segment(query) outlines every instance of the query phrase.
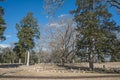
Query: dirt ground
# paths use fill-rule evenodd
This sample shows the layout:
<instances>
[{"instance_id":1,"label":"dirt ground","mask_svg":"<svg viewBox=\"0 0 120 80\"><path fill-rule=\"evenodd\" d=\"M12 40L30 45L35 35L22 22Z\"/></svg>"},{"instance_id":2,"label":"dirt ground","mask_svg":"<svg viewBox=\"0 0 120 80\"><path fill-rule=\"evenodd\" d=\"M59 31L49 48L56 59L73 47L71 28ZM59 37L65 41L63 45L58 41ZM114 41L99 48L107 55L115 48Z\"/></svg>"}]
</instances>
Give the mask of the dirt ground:
<instances>
[{"instance_id":1,"label":"dirt ground","mask_svg":"<svg viewBox=\"0 0 120 80\"><path fill-rule=\"evenodd\" d=\"M120 80L120 75L119 73L115 74L116 73L112 74L114 73L106 73L90 72L86 71L77 69L67 69L63 67L59 67L53 64L38 64L29 66L22 65L24 66L10 67L4 67L0 68L0 80L67 80L65 79L70 80ZM120 62L116 62L118 63L110 63L104 64L106 63L98 64L96 62L95 67L102 67L104 65L109 68L111 67L115 67L120 68ZM84 63L81 65L85 64L83 65L86 66L89 64Z\"/></svg>"}]
</instances>

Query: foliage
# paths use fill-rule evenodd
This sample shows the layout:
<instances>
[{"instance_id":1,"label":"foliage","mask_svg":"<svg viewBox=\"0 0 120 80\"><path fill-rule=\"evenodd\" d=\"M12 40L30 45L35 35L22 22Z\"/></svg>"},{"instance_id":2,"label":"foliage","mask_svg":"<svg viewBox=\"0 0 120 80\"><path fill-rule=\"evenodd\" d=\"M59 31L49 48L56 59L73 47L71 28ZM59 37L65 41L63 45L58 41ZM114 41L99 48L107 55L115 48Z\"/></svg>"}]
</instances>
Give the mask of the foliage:
<instances>
[{"instance_id":1,"label":"foliage","mask_svg":"<svg viewBox=\"0 0 120 80\"><path fill-rule=\"evenodd\" d=\"M5 36L3 36L3 34L6 28L5 26L5 22L3 18L4 12L3 8L1 6L0 9L0 40L5 40Z\"/></svg>"},{"instance_id":2,"label":"foliage","mask_svg":"<svg viewBox=\"0 0 120 80\"><path fill-rule=\"evenodd\" d=\"M20 22L20 24L16 24L16 27L18 31L18 34L17 34L19 41L17 47L19 48L17 49L20 54L21 56L24 51L28 51L32 49L33 49L34 45L35 47L35 41L34 43L35 39L39 38L40 35L38 26L37 21L37 19L33 17L33 13L29 12L31 13L28 13L26 17L23 18Z\"/></svg>"},{"instance_id":3,"label":"foliage","mask_svg":"<svg viewBox=\"0 0 120 80\"><path fill-rule=\"evenodd\" d=\"M19 59L23 60L22 61L23 64L25 61L25 50L26 49L22 48L22 46L17 43L15 43L15 48L14 46L13 50L16 55L16 58ZM17 59L17 61L18 61L18 60Z\"/></svg>"},{"instance_id":4,"label":"foliage","mask_svg":"<svg viewBox=\"0 0 120 80\"><path fill-rule=\"evenodd\" d=\"M10 48L4 48L1 54L0 55L0 62L3 63L14 63L15 59L16 56Z\"/></svg>"},{"instance_id":5,"label":"foliage","mask_svg":"<svg viewBox=\"0 0 120 80\"><path fill-rule=\"evenodd\" d=\"M34 18L32 13L28 13L26 17L25 16L23 20L21 20L20 24L16 24L16 27L18 31L18 35L17 33L19 39L19 43L17 44L21 44L24 49L28 50L33 48L35 44L34 41L35 38L39 38L39 30L37 22L38 21Z\"/></svg>"},{"instance_id":6,"label":"foliage","mask_svg":"<svg viewBox=\"0 0 120 80\"><path fill-rule=\"evenodd\" d=\"M30 64L33 64L38 63L38 57L36 52L32 50L30 56Z\"/></svg>"},{"instance_id":7,"label":"foliage","mask_svg":"<svg viewBox=\"0 0 120 80\"><path fill-rule=\"evenodd\" d=\"M105 1L97 0L76 0L77 9L70 12L73 13L75 17L74 20L75 20L77 24L77 28L76 30L78 34L77 37L77 48L79 52L83 48L87 49L86 50L87 55L84 56L88 56L89 66L91 70L93 70L93 66L94 58L95 54L101 55L105 53L102 52L107 49L108 45L106 44L107 40L108 40L112 37L109 38L108 33L111 34L111 32L109 30L110 28L115 26L114 22L109 19L113 16L108 12L107 7L107 3Z\"/></svg>"}]
</instances>

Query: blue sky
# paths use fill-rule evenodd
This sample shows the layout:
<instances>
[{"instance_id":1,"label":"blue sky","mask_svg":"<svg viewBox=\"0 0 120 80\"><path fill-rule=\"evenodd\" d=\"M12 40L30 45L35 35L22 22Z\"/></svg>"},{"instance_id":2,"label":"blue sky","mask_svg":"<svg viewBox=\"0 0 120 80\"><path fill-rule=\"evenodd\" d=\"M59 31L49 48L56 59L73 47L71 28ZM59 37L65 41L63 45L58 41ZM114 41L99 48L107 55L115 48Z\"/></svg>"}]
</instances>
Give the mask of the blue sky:
<instances>
[{"instance_id":1,"label":"blue sky","mask_svg":"<svg viewBox=\"0 0 120 80\"><path fill-rule=\"evenodd\" d=\"M44 9L43 8L43 0L5 0L5 2L0 2L0 7L1 5L4 9L5 13L4 17L6 24L7 28L5 32L5 35L7 39L3 42L0 42L0 44L8 44L13 43L18 41L16 33L17 33L15 26L15 24L20 22L21 19L23 19L24 15L25 17L28 12L32 12L34 13L34 17L37 18L38 22L38 24L42 25L41 31L41 35L45 33L44 32L46 28L46 26L45 26L48 22L48 20L46 16L48 16L45 13ZM75 0L66 0L62 8L56 11L56 16L55 20L56 18L57 20L58 16L62 15L69 14L70 9L71 10L74 10L75 8ZM120 15L117 15L115 9L116 8L111 8L110 11L111 12L113 13L113 19L116 20L117 24L120 24Z\"/></svg>"},{"instance_id":2,"label":"blue sky","mask_svg":"<svg viewBox=\"0 0 120 80\"><path fill-rule=\"evenodd\" d=\"M38 24L42 25L46 25L48 23L48 19L46 18L47 14L46 16L44 9L43 8L43 0L5 0L5 2L0 2L0 7L1 5L4 9L5 13L4 17L6 24L7 28L5 32L5 35L7 39L3 42L1 43L0 41L0 44L9 44L15 42L17 42L18 41L16 33L17 33L15 26L15 24L20 22L21 19L23 19L24 15L25 17L28 12L32 12L34 13L34 17L37 18L38 22ZM69 14L69 11L74 9L75 7L75 0L66 0L65 3L61 9L57 10L56 15L56 20L58 15L59 16L65 14ZM44 32L45 26L40 29L42 29L41 32L41 36Z\"/></svg>"}]
</instances>

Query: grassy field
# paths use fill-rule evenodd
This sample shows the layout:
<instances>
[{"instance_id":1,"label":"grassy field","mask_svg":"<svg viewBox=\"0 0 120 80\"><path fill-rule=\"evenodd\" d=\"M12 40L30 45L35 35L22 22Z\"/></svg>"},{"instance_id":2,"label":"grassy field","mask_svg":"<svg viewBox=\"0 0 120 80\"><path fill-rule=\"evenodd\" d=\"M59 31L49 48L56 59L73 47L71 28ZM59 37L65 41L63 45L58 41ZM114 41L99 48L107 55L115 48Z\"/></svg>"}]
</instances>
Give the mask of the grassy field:
<instances>
[{"instance_id":1,"label":"grassy field","mask_svg":"<svg viewBox=\"0 0 120 80\"><path fill-rule=\"evenodd\" d=\"M66 68L66 66L64 67L58 66L54 64L38 64L29 66L21 65L23 66L9 67L11 66L7 67L4 67L0 68L0 80L57 80L55 79L60 80L67 80L65 79L70 80L97 80L95 79L100 80L120 80L120 73L106 73L104 72L88 71L84 69L82 71L81 67L87 67L88 65L88 63L82 63L80 64L69 64L68 66L68 63ZM105 63L96 63L94 64L95 68L103 68L103 64L104 65L106 66L104 68L108 69L113 68L118 68L116 69L120 70L120 62L115 62L109 63L111 62L107 63L109 62Z\"/></svg>"}]
</instances>

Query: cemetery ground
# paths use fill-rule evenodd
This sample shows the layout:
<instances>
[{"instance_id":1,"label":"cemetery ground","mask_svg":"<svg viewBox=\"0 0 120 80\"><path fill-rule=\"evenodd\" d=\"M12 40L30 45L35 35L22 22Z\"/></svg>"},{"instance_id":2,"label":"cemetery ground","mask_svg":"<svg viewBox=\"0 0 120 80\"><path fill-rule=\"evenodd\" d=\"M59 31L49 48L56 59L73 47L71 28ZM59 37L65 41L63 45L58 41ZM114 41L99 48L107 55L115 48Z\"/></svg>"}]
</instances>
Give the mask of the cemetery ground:
<instances>
[{"instance_id":1,"label":"cemetery ground","mask_svg":"<svg viewBox=\"0 0 120 80\"><path fill-rule=\"evenodd\" d=\"M120 80L120 62L106 62L104 63L94 63L94 67L95 67L94 71L89 71L88 68L88 63L79 63L71 64L67 64L64 66L59 65L55 64L45 63L37 64L28 66L24 65L12 64L0 64L0 80Z\"/></svg>"}]
</instances>

